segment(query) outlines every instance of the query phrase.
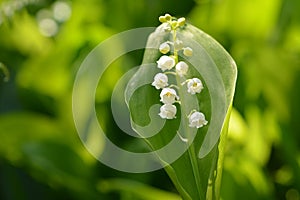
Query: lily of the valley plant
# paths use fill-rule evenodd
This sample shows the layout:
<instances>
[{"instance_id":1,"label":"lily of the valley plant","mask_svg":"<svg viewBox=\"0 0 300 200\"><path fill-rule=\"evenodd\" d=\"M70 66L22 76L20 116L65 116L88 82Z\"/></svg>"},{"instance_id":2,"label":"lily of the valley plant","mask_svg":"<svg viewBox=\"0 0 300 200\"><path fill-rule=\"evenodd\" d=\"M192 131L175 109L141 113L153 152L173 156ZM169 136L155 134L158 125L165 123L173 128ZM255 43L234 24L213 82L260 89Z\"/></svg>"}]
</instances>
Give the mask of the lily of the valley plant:
<instances>
[{"instance_id":1,"label":"lily of the valley plant","mask_svg":"<svg viewBox=\"0 0 300 200\"><path fill-rule=\"evenodd\" d=\"M144 55L143 64L152 64L140 68L128 83L126 92L127 102L130 112L132 127L146 142L153 151L169 148L169 144L176 145L171 148L157 154L158 160L165 169L179 193L184 200L216 200L220 198L220 190L225 144L237 73L234 61L224 48L211 37L202 31L186 22L186 18L176 18L168 14L158 17L162 24L149 36ZM172 143L174 138L176 142Z\"/></svg>"}]
</instances>

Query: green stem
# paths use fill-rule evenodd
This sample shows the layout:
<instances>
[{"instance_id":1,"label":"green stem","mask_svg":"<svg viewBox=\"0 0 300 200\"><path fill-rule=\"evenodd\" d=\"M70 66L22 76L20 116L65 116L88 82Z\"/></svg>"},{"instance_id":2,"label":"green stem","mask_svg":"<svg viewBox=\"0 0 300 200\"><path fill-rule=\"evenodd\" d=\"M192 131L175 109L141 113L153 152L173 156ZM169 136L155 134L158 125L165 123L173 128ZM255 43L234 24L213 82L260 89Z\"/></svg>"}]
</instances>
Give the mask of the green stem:
<instances>
[{"instance_id":1,"label":"green stem","mask_svg":"<svg viewBox=\"0 0 300 200\"><path fill-rule=\"evenodd\" d=\"M185 124L183 124L186 129L186 130L188 141L187 145L189 145L188 150L189 156L190 158L193 171L197 188L198 194L200 199L205 199L205 194L203 190L202 191L202 186L201 181L200 174L198 170L199 169L197 160L197 156L195 152L195 148L193 143L191 143L191 139L190 128L188 127L187 118L186 116L188 116L187 109L185 109L184 104L185 100L184 102L183 86L181 84L180 78L177 74L176 76L176 80L178 87L178 92L182 103L181 106L182 113L182 117L185 117L185 119L183 119L184 123ZM176 48L175 49L176 35L176 29L174 29L173 32L174 53L174 58L177 65L178 62L178 52Z\"/></svg>"},{"instance_id":2,"label":"green stem","mask_svg":"<svg viewBox=\"0 0 300 200\"><path fill-rule=\"evenodd\" d=\"M205 198L205 193L202 189L202 185L199 171L197 170L199 169L197 159L196 161L197 157L197 156L195 152L195 148L193 143L190 144L190 149L189 147L188 152L191 158L191 162L193 170L193 172L195 176L195 181L197 186L200 199L201 199L201 197Z\"/></svg>"},{"instance_id":3,"label":"green stem","mask_svg":"<svg viewBox=\"0 0 300 200\"><path fill-rule=\"evenodd\" d=\"M182 112L181 116L186 118L184 120L183 118L184 123L183 125L187 134L188 143L186 144L189 146L188 149L188 153L190 158L194 176L195 177L195 181L197 188L198 194L200 199L205 199L205 193L202 189L202 185L199 171L197 170L199 169L197 160L197 156L195 152L195 148L193 142L191 142L191 135L190 130L191 130L188 126L187 120L188 112L184 105L185 100L184 99L184 95L182 91L183 89L181 85L178 90L179 95L181 99L181 108ZM180 83L180 77L176 75L176 79L177 83Z\"/></svg>"},{"instance_id":4,"label":"green stem","mask_svg":"<svg viewBox=\"0 0 300 200\"><path fill-rule=\"evenodd\" d=\"M175 62L178 63L178 53L176 48L175 48L176 34L176 29L174 29L173 32L173 38L174 50L174 54Z\"/></svg>"}]
</instances>

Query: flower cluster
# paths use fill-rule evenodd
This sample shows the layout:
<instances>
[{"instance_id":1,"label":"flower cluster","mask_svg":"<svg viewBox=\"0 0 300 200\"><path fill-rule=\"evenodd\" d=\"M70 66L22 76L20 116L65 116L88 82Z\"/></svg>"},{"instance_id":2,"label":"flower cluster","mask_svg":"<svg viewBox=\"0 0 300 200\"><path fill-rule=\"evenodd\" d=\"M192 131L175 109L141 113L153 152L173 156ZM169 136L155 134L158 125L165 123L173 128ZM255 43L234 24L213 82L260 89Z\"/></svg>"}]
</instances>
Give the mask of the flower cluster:
<instances>
[{"instance_id":1,"label":"flower cluster","mask_svg":"<svg viewBox=\"0 0 300 200\"><path fill-rule=\"evenodd\" d=\"M164 30L171 33L173 36L173 41L167 41L162 43L159 47L159 51L163 54L157 62L157 67L163 72L155 74L152 84L156 89L161 90L160 96L160 100L163 104L160 109L159 117L166 119L172 119L176 117L177 109L174 103L187 103L185 102L179 102L180 99L176 91L177 91L186 86L187 88L187 92L193 95L201 92L204 87L200 79L196 78L187 79L179 84L169 84L168 74L174 75L176 76L176 80L180 80L186 76L188 72L189 68L188 64L183 61L179 61L178 56L178 52L182 51L183 55L187 57L193 56L193 50L189 47L185 47L182 41L176 38L176 30L181 27L185 26L185 18L174 19L171 15L167 14L159 17L159 21L163 23ZM208 123L205 118L204 114L196 110L192 110L188 117L190 127L200 128Z\"/></svg>"}]
</instances>

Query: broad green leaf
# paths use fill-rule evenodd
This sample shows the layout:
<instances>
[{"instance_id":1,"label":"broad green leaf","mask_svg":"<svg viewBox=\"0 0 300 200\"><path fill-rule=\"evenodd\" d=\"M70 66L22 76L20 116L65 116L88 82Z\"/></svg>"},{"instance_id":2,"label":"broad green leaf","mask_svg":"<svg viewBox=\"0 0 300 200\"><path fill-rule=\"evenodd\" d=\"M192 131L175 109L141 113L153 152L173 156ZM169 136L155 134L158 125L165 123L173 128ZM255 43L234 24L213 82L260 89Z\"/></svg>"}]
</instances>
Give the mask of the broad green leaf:
<instances>
[{"instance_id":1,"label":"broad green leaf","mask_svg":"<svg viewBox=\"0 0 300 200\"><path fill-rule=\"evenodd\" d=\"M192 47L194 56L186 57L179 51L179 60L183 60L189 63L189 71L186 78L197 77L202 80L205 89L199 94L193 96L187 93L186 85L179 87L178 92L181 99L181 105L176 105L178 110L176 119L168 120L163 120L158 116L160 104L159 96L160 92L150 85L156 73L162 72L156 67L156 62L161 55L158 49L160 44L166 41L172 41L172 34L163 30L163 25L157 28L149 37L144 56L143 63L139 69L129 82L125 93L125 97L130 110L132 127L147 143L156 154L158 159L169 175L181 195L184 199L219 199L219 190L221 178L225 142L235 86L237 72L235 63L225 49L212 38L192 25L187 25L177 30L177 38L183 41L184 46ZM208 125L199 129L189 127L187 117L192 109L200 110L205 114L206 118L209 122ZM178 76L170 81L178 85L183 81Z\"/></svg>"}]
</instances>

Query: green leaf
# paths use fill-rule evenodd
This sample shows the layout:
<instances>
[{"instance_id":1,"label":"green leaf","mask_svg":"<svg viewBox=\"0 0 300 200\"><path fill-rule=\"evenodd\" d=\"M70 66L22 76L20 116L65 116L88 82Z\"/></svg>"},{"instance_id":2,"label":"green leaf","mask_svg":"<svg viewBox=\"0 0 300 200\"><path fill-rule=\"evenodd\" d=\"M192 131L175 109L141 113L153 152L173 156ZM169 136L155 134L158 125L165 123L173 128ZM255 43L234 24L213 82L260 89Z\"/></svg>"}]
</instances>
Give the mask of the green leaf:
<instances>
[{"instance_id":1,"label":"green leaf","mask_svg":"<svg viewBox=\"0 0 300 200\"><path fill-rule=\"evenodd\" d=\"M195 27L188 24L176 31L177 38L183 41L184 46L192 47L194 56L186 57L179 51L179 60L183 60L189 63L189 71L186 77L191 78L197 77L203 81L204 89L201 94L191 95L186 91L186 85L182 86L180 84L183 80L178 77L170 80L179 86L178 91L182 105L176 105L178 110L176 119L168 120L163 120L158 116L160 104L159 99L159 91L152 87L151 84L156 73L162 72L156 67L156 62L161 55L158 50L160 44L166 41L172 41L172 34L163 30L163 25L157 28L149 37L144 56L143 63L139 69L129 82L125 94L126 101L131 114L131 121L133 129L143 138L155 153L158 159L169 175L179 192L184 199L219 199L219 193L223 162L224 148L231 108L234 92L237 72L235 63L226 50L211 37ZM199 129L189 127L187 117L193 109L200 110L205 114L206 118L209 122L208 125ZM189 139L186 143L184 139Z\"/></svg>"}]
</instances>

